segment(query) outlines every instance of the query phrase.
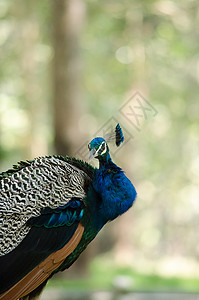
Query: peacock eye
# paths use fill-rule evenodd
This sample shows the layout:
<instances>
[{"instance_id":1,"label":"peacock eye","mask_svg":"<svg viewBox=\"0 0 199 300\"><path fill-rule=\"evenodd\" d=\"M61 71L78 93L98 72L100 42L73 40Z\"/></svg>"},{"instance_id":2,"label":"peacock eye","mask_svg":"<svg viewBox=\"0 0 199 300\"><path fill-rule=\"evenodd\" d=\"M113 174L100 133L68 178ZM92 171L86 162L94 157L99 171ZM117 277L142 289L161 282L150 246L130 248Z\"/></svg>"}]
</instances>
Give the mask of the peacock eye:
<instances>
[{"instance_id":1,"label":"peacock eye","mask_svg":"<svg viewBox=\"0 0 199 300\"><path fill-rule=\"evenodd\" d=\"M101 146L101 149L102 151L105 150L105 144L104 142Z\"/></svg>"},{"instance_id":2,"label":"peacock eye","mask_svg":"<svg viewBox=\"0 0 199 300\"><path fill-rule=\"evenodd\" d=\"M88 148L90 151L90 144L88 144Z\"/></svg>"}]
</instances>

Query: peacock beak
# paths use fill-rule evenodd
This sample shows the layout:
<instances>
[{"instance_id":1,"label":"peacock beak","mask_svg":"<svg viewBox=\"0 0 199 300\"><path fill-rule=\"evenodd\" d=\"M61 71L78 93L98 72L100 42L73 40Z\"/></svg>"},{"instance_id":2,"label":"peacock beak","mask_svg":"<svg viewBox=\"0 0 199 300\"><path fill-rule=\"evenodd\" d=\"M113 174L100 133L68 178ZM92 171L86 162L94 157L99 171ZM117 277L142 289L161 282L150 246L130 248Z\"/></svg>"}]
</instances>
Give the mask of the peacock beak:
<instances>
[{"instance_id":1,"label":"peacock beak","mask_svg":"<svg viewBox=\"0 0 199 300\"><path fill-rule=\"evenodd\" d=\"M89 156L89 160L91 160L94 156L95 158L96 152L97 152L95 148L94 148L90 150Z\"/></svg>"}]
</instances>

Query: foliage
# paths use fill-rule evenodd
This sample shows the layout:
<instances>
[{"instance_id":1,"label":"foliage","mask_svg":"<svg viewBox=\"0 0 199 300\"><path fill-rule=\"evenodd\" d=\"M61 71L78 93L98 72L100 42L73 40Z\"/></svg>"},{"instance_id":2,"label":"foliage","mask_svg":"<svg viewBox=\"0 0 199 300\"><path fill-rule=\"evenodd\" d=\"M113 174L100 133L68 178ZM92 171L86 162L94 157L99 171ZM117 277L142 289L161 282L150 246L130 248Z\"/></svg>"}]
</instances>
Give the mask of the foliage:
<instances>
[{"instance_id":1,"label":"foliage","mask_svg":"<svg viewBox=\"0 0 199 300\"><path fill-rule=\"evenodd\" d=\"M146 269L145 261L152 262L148 268L152 271L155 264L157 273L176 276L180 273L192 276L198 275L199 240L197 236L199 207L198 202L199 195L198 184L199 177L198 136L199 125L198 120L198 89L199 75L198 22L199 2L192 0L160 0L140 1L136 0L114 1L96 1L87 0L85 25L80 38L80 56L82 64L81 76L82 88L82 101L86 111L79 120L79 126L83 136L90 138L107 119L114 115L134 137L118 154L115 158L123 167L136 186L139 196L134 208L123 220L106 232L111 235L116 245L112 251L112 255L122 262L126 262L135 267L139 266L141 272ZM45 0L38 2L32 0L14 2L10 0L0 0L0 43L1 47L0 96L0 159L1 169L5 170L17 161L27 159L53 152L53 131L52 78L51 74L53 53L52 34L52 2ZM156 118L145 120L139 132L119 113L119 109L137 89L158 111ZM175 281L180 288L186 285L184 279L164 280L158 277L160 284L171 286ZM153 286L153 277L142 276L142 280ZM191 279L187 282L195 289L195 281ZM112 276L121 270L115 270L113 274L108 274L110 284ZM137 288L143 286L138 279ZM140 275L133 273L135 279ZM125 242L123 236L126 229Z\"/></svg>"},{"instance_id":2,"label":"foliage","mask_svg":"<svg viewBox=\"0 0 199 300\"><path fill-rule=\"evenodd\" d=\"M171 291L176 292L178 291L186 293L187 292L199 292L199 280L193 277L187 278L182 276L176 277L178 276L167 277L163 276L159 276L155 274L151 274L143 273L131 268L127 267L120 267L113 265L109 265L107 269L107 263L100 262L100 264L95 261L91 265L90 272L88 276L83 278L63 279L54 279L48 283L48 287L61 287L66 289L67 291L72 290L78 290L83 291L87 290L91 291L96 290L108 290L117 291L122 290L121 285L123 285L123 292L134 292L142 290L147 292L158 291ZM127 286L125 289L125 281Z\"/></svg>"}]
</instances>

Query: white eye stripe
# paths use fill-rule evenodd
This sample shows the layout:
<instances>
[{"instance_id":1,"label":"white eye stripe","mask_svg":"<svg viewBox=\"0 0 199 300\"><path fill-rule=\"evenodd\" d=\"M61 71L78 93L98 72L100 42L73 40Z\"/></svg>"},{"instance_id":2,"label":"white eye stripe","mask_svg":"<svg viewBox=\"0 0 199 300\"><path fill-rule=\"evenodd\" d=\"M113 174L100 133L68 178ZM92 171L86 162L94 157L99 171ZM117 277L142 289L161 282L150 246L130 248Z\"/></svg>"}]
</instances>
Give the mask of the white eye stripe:
<instances>
[{"instance_id":1,"label":"white eye stripe","mask_svg":"<svg viewBox=\"0 0 199 300\"><path fill-rule=\"evenodd\" d=\"M107 143L103 142L100 147L100 150L102 146L105 145L105 148L101 154L102 156L105 152L106 154L107 148L106 144Z\"/></svg>"},{"instance_id":2,"label":"white eye stripe","mask_svg":"<svg viewBox=\"0 0 199 300\"><path fill-rule=\"evenodd\" d=\"M100 146L96 152L97 155L101 149L103 145L105 145L105 149L103 151L100 155L104 155L102 154L106 153L107 149L106 143L104 141Z\"/></svg>"}]
</instances>

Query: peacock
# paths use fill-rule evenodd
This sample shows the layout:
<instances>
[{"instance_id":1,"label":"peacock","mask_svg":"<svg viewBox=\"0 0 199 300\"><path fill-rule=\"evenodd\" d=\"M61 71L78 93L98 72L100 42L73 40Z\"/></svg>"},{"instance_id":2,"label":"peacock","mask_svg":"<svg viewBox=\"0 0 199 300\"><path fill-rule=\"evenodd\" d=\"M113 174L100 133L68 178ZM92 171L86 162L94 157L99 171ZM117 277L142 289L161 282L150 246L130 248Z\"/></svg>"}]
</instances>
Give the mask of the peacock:
<instances>
[{"instance_id":1,"label":"peacock","mask_svg":"<svg viewBox=\"0 0 199 300\"><path fill-rule=\"evenodd\" d=\"M95 158L99 160L99 168L95 168L86 162L78 159L59 155L40 157L30 161L20 162L11 169L0 174L0 299L8 300L23 299L33 299L39 295L49 279L56 273L70 267L107 222L111 221L126 212L133 204L136 198L136 192L135 188L122 169L115 164L111 158L108 144L113 137L117 147L123 142L124 138L121 127L118 123L110 138L95 137L89 144L90 159Z\"/></svg>"}]
</instances>

